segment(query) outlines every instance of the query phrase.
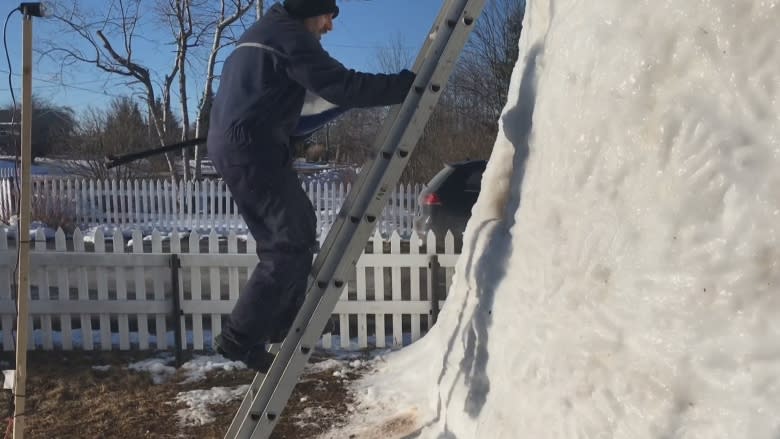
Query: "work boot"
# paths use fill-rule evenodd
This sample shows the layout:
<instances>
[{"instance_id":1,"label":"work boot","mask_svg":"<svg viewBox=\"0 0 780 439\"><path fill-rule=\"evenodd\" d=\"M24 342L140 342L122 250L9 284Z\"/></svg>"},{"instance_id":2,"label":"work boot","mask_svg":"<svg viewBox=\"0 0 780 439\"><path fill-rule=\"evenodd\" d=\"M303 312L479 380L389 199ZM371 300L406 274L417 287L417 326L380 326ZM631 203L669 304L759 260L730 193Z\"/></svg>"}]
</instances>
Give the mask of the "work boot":
<instances>
[{"instance_id":1,"label":"work boot","mask_svg":"<svg viewBox=\"0 0 780 439\"><path fill-rule=\"evenodd\" d=\"M275 357L275 355L268 352L265 348L264 344L257 345L247 350L225 338L220 334L215 338L214 343L216 352L228 359L232 361L241 361L249 368L261 373L267 373Z\"/></svg>"}]
</instances>

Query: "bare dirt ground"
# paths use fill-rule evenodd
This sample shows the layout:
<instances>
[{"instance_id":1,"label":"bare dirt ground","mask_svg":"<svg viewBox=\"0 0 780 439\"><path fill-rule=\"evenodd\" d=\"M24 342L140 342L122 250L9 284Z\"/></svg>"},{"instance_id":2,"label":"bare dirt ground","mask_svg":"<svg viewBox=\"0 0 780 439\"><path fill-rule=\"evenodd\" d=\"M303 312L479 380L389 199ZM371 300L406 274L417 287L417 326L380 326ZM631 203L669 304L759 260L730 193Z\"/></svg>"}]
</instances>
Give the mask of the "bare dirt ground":
<instances>
[{"instance_id":1,"label":"bare dirt ground","mask_svg":"<svg viewBox=\"0 0 780 439\"><path fill-rule=\"evenodd\" d=\"M234 387L250 384L255 373L247 370L211 372L204 380L184 384L178 374L163 384L155 384L148 373L129 370L127 364L153 357L151 353L30 352L28 359L26 438L222 438L240 404L240 400L210 407L217 421L197 427L182 427L175 413L185 405L176 402L176 395L182 392L219 386ZM349 380L357 378L360 370L348 369L346 374L336 373L332 369L303 375L271 437L275 439L296 439L311 438L334 427L343 425L353 399L346 386ZM0 398L0 414L7 423L12 399L10 390L5 390ZM11 354L3 354L0 358L8 364L13 364L14 360ZM112 365L106 370L94 370L92 365Z\"/></svg>"}]
</instances>

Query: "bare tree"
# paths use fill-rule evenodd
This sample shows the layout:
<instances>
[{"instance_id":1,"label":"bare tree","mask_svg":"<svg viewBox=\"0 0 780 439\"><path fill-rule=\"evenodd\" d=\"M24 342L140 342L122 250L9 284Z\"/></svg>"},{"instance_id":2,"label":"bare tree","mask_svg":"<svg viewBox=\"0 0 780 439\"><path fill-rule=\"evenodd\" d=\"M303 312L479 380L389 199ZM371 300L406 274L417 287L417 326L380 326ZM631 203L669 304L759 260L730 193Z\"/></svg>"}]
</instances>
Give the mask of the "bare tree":
<instances>
[{"instance_id":1,"label":"bare tree","mask_svg":"<svg viewBox=\"0 0 780 439\"><path fill-rule=\"evenodd\" d=\"M397 33L390 41L388 45L378 49L377 56L377 61L380 71L386 73L396 73L403 69L409 69L414 60L413 56L401 33Z\"/></svg>"},{"instance_id":2,"label":"bare tree","mask_svg":"<svg viewBox=\"0 0 780 439\"><path fill-rule=\"evenodd\" d=\"M473 100L470 104L477 104L476 110L486 111L485 116L495 124L506 102L511 73L518 59L518 42L520 37L525 8L525 0L489 0L474 29L471 37L458 64L453 82L461 96L467 96Z\"/></svg>"},{"instance_id":3,"label":"bare tree","mask_svg":"<svg viewBox=\"0 0 780 439\"><path fill-rule=\"evenodd\" d=\"M521 33L525 0L489 0L481 16L431 117L402 177L406 181L422 182L428 180L440 170L443 164L465 160L487 158L494 143L500 114L506 102L510 77L518 58L518 41Z\"/></svg>"},{"instance_id":4,"label":"bare tree","mask_svg":"<svg viewBox=\"0 0 780 439\"><path fill-rule=\"evenodd\" d=\"M69 147L80 159L67 162L64 166L69 174L97 179L114 178L125 179L147 173L151 170L152 163L148 161L137 162L117 167L110 170L106 168L104 158L106 154L122 154L142 148L149 143L148 123L144 118L142 112L137 103L131 97L121 97L113 100L106 109L89 108L81 115L77 135Z\"/></svg>"},{"instance_id":5,"label":"bare tree","mask_svg":"<svg viewBox=\"0 0 780 439\"><path fill-rule=\"evenodd\" d=\"M189 48L199 46L202 35L205 31L204 26L195 23L193 16L193 8L198 8L198 1L190 0L159 0L158 7L159 14L170 29L176 46L176 53L173 71L177 73L178 79L178 88L180 108L182 121L180 140L187 140L190 132L190 125L187 86L187 64ZM182 149L182 174L184 179L189 179L189 163L187 149ZM170 99L170 82L166 81L165 95Z\"/></svg>"},{"instance_id":6,"label":"bare tree","mask_svg":"<svg viewBox=\"0 0 780 439\"><path fill-rule=\"evenodd\" d=\"M152 74L148 67L135 58L134 43L139 37L139 26L142 15L141 0L113 0L102 16L92 15L81 11L77 2L73 4L72 9L55 11L54 19L64 27L64 32L73 32L79 36L82 43L86 43L86 48L61 41L47 41L43 54L60 61L63 68L74 63L92 64L99 69L114 76L125 78L125 84L138 92L145 102L159 142L164 145L166 136L165 119L168 111L160 112L155 104L158 99ZM176 75L176 67L164 77L162 102L164 111L170 107L170 87ZM166 154L166 161L171 175L175 174L173 163Z\"/></svg>"},{"instance_id":7,"label":"bare tree","mask_svg":"<svg viewBox=\"0 0 780 439\"><path fill-rule=\"evenodd\" d=\"M214 93L215 68L220 50L228 44L223 41L226 31L235 23L243 17L252 6L254 0L220 0L219 10L214 14L212 42L206 65L205 83L198 107L194 138L198 138L207 131L207 125ZM200 149L196 145L194 155L196 167L195 172L195 179L201 179L201 162ZM258 11L262 11L263 0L256 0L258 7Z\"/></svg>"}]
</instances>

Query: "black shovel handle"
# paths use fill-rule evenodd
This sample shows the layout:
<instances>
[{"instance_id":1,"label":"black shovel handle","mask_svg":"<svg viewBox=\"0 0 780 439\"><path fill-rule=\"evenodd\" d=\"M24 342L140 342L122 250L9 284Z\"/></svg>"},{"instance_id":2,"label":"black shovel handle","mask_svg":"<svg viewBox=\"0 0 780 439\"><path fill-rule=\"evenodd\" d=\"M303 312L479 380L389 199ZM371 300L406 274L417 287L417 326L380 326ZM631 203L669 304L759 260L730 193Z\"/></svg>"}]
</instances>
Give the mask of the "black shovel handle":
<instances>
[{"instance_id":1,"label":"black shovel handle","mask_svg":"<svg viewBox=\"0 0 780 439\"><path fill-rule=\"evenodd\" d=\"M107 169L109 169L131 162L152 156L180 150L186 148L205 143L207 138L196 138L173 144L137 152L120 155L109 155L105 157L105 164Z\"/></svg>"}]
</instances>

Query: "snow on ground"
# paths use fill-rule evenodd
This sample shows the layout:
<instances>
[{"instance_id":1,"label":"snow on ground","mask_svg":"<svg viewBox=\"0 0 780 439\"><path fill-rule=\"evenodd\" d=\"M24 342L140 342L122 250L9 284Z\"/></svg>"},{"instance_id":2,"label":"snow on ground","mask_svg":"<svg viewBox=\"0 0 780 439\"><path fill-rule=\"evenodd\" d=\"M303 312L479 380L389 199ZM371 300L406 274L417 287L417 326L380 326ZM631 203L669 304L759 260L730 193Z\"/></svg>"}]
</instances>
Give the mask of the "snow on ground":
<instances>
[{"instance_id":1,"label":"snow on ground","mask_svg":"<svg viewBox=\"0 0 780 439\"><path fill-rule=\"evenodd\" d=\"M160 384L166 382L171 379L178 371L181 377L180 384L186 384L201 381L205 379L208 373L218 371L230 371L246 369L246 365L241 362L231 361L226 359L220 355L206 355L196 356L191 360L185 363L178 369L169 365L175 361L174 357L169 353L162 353L156 358L151 358L129 364L128 368L135 371L149 373L156 384Z\"/></svg>"},{"instance_id":2,"label":"snow on ground","mask_svg":"<svg viewBox=\"0 0 780 439\"><path fill-rule=\"evenodd\" d=\"M170 365L175 360L170 353L162 353L158 356L129 364L128 368L137 372L149 374L155 384L169 383L175 378L178 385L192 385L205 380L208 374L220 371L231 371L247 369L243 362L230 361L219 355L200 355L183 364L178 369ZM179 392L171 403L181 403L186 406L176 412L181 426L199 426L214 422L215 418L213 412L214 407L242 399L248 390L249 384L232 387L218 386ZM373 360L368 361L354 358L357 353L333 351L333 358L307 365L304 374L312 374L330 371L337 377L346 376L348 371L362 369ZM316 422L317 416L326 412L325 410L318 412L310 410L297 414L296 423ZM92 369L106 372L111 367L95 365ZM381 358L381 352L374 358Z\"/></svg>"},{"instance_id":3,"label":"snow on ground","mask_svg":"<svg viewBox=\"0 0 780 439\"><path fill-rule=\"evenodd\" d=\"M220 355L198 356L185 363L178 369L169 365L174 359L170 354L164 353L158 358L151 358L130 364L127 368L140 372L148 373L155 384L160 384L170 381L179 372L181 378L178 384L190 384L205 380L208 373L219 371L229 371L246 369L246 365L241 362L230 361ZM185 426L198 426L213 422L214 417L210 409L216 405L224 404L243 397L248 389L249 384L230 388L224 387L216 387L180 392L176 397L175 402L184 403L187 407L176 412L181 424Z\"/></svg>"},{"instance_id":4,"label":"snow on ground","mask_svg":"<svg viewBox=\"0 0 780 439\"><path fill-rule=\"evenodd\" d=\"M420 438L775 438L780 437L780 294L780 61L780 4L776 0L642 1L529 1L517 62L497 141L484 178L482 192L466 232L464 249L448 299L436 326L423 340L377 364L377 373L354 384L360 403L348 428L332 431L322 437L392 438L412 434Z\"/></svg>"},{"instance_id":5,"label":"snow on ground","mask_svg":"<svg viewBox=\"0 0 780 439\"><path fill-rule=\"evenodd\" d=\"M177 415L180 423L184 426L198 426L207 424L216 421L211 409L213 405L225 404L242 398L250 388L250 384L233 387L215 387L208 389L201 389L178 393L175 401L186 404L187 408L178 410Z\"/></svg>"},{"instance_id":6,"label":"snow on ground","mask_svg":"<svg viewBox=\"0 0 780 439\"><path fill-rule=\"evenodd\" d=\"M196 382L205 379L207 374L214 371L230 371L244 369L247 367L244 363L235 361L229 361L220 355L213 355L209 356L199 356L188 362L182 365L181 369L187 378L182 383Z\"/></svg>"},{"instance_id":7,"label":"snow on ground","mask_svg":"<svg viewBox=\"0 0 780 439\"><path fill-rule=\"evenodd\" d=\"M151 358L130 364L127 368L139 372L145 372L149 374L155 384L160 384L169 380L176 372L176 368L168 365L174 361L174 359L170 354L166 354L158 358Z\"/></svg>"}]
</instances>

